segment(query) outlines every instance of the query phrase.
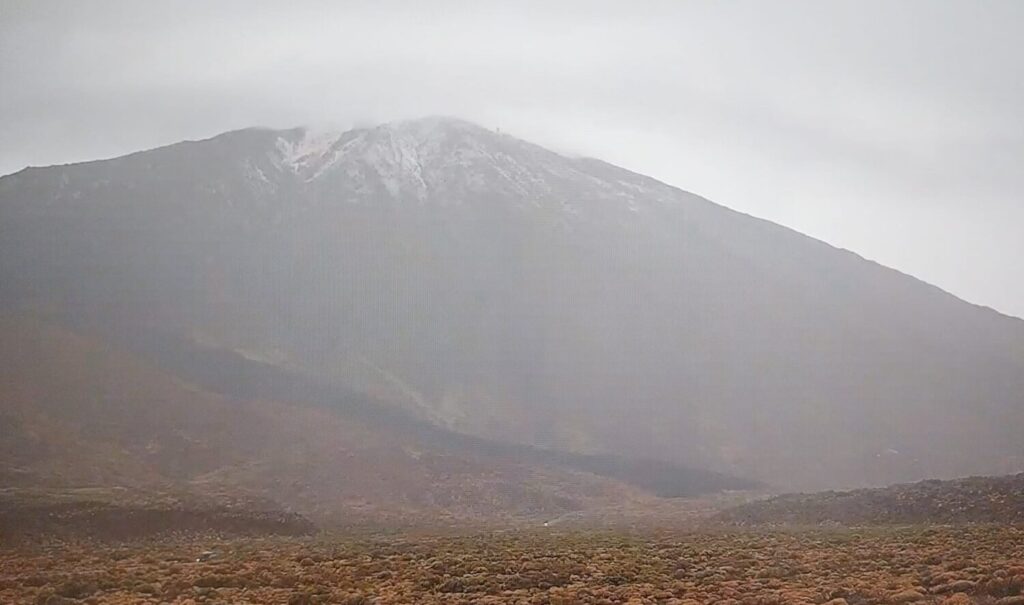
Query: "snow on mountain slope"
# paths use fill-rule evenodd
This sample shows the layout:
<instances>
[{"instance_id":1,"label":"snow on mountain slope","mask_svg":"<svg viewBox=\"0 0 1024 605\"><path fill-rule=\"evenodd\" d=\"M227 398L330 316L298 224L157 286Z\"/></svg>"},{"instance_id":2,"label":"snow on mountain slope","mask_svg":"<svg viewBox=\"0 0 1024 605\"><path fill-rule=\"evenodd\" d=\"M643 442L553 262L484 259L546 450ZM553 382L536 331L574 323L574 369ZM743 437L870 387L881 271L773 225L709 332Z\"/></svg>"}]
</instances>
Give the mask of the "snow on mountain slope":
<instances>
[{"instance_id":1,"label":"snow on mountain slope","mask_svg":"<svg viewBox=\"0 0 1024 605\"><path fill-rule=\"evenodd\" d=\"M277 138L275 162L327 197L344 197L349 201L384 195L392 198L444 205L470 203L480 194L495 195L536 207L551 205L574 214L580 211L570 192L582 186L589 189L590 202L609 201L636 211L639 205L667 201L679 194L660 184L623 171L618 179L608 180L594 173L597 162L567 158L513 137L492 132L470 123L450 118L429 118L384 124L377 127L338 132L298 129L283 133Z\"/></svg>"}]
</instances>

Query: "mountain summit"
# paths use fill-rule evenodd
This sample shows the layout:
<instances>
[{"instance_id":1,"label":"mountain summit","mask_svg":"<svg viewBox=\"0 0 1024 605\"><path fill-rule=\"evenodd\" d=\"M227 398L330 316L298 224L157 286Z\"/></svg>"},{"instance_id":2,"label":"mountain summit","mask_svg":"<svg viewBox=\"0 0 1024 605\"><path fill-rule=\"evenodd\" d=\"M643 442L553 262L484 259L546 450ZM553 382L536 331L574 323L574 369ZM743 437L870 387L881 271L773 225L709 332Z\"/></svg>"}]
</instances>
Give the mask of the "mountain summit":
<instances>
[{"instance_id":1,"label":"mountain summit","mask_svg":"<svg viewBox=\"0 0 1024 605\"><path fill-rule=\"evenodd\" d=\"M270 161L286 180L293 176L307 186L311 195L349 202L381 202L381 198L444 205L475 203L484 198L509 204L536 207L550 206L578 214L578 189L587 189L589 206L601 201L618 202L618 206L637 211L633 201L663 199L668 195L662 184L608 166L595 160L567 158L536 145L455 118L433 117L396 122L342 132L320 131L302 128L277 134ZM261 169L254 172L257 181L273 186L274 179Z\"/></svg>"},{"instance_id":2,"label":"mountain summit","mask_svg":"<svg viewBox=\"0 0 1024 605\"><path fill-rule=\"evenodd\" d=\"M964 302L934 287L780 226L729 210L690 193L597 160L566 157L527 142L452 118L426 118L334 133L249 129L98 162L30 169L0 179L0 304L75 326L86 326L128 343L156 334L221 349L370 396L384 405L458 432L574 452L625 454L735 473L787 487L835 487L1019 470L1024 464L1024 443L1018 431L1024 410L1024 322Z\"/></svg>"}]
</instances>

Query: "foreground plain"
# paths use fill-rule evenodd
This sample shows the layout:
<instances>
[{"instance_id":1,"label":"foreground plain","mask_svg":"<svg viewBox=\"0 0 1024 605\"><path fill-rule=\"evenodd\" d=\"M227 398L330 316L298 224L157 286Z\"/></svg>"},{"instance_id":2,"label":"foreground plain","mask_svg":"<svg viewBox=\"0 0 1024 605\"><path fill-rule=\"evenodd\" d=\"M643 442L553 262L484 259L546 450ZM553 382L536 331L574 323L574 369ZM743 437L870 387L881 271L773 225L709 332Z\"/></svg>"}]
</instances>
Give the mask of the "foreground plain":
<instances>
[{"instance_id":1,"label":"foreground plain","mask_svg":"<svg viewBox=\"0 0 1024 605\"><path fill-rule=\"evenodd\" d=\"M393 604L404 603L726 603L741 604L824 603L858 605L874 603L923 603L1024 605L1024 527L1008 525L973 525L889 528L679 532L515 531L484 532L467 535L321 536L310 538L241 538L226 540L193 536L109 544L79 542L0 546L0 603L291 603Z\"/></svg>"}]
</instances>

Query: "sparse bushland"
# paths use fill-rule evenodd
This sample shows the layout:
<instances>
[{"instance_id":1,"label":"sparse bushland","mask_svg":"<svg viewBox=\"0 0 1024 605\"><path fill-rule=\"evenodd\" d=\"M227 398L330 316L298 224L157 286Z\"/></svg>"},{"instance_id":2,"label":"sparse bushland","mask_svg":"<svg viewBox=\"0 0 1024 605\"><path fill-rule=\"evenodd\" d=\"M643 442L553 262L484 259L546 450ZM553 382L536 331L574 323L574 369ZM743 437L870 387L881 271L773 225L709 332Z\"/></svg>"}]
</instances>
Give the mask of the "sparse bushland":
<instances>
[{"instance_id":1,"label":"sparse bushland","mask_svg":"<svg viewBox=\"0 0 1024 605\"><path fill-rule=\"evenodd\" d=\"M313 538L250 538L226 540L198 535L118 544L56 543L0 548L0 603L340 603L353 605L415 603L602 603L730 603L736 605L800 603L842 605L905 603L1020 605L1024 600L1024 528L1010 525L975 525L850 530L655 532L640 533L589 531L503 531L463 535L321 536Z\"/></svg>"}]
</instances>

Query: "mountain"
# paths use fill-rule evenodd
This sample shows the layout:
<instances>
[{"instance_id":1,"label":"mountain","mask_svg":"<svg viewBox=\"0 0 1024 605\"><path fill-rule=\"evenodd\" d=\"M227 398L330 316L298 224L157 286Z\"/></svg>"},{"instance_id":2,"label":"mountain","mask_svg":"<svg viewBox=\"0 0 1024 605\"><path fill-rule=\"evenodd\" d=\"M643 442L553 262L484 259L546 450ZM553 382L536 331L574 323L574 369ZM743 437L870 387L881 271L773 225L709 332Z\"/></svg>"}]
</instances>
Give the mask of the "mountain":
<instances>
[{"instance_id":1,"label":"mountain","mask_svg":"<svg viewBox=\"0 0 1024 605\"><path fill-rule=\"evenodd\" d=\"M727 472L790 488L859 486L935 477L1014 472L1024 466L1024 444L1017 430L1024 415L1024 322L964 302L928 284L777 225L738 213L676 188L594 159L565 157L527 142L454 119L428 118L333 133L248 129L102 161L24 170L0 179L0 305L128 345L154 333L235 355L360 394L388 409L458 433L578 453L629 456Z\"/></svg>"}]
</instances>

